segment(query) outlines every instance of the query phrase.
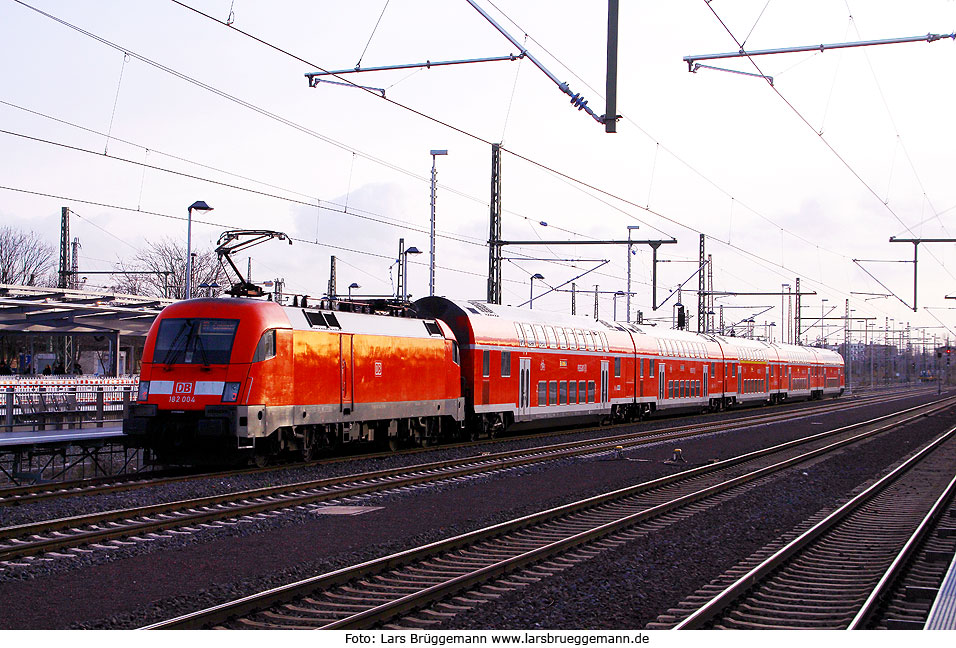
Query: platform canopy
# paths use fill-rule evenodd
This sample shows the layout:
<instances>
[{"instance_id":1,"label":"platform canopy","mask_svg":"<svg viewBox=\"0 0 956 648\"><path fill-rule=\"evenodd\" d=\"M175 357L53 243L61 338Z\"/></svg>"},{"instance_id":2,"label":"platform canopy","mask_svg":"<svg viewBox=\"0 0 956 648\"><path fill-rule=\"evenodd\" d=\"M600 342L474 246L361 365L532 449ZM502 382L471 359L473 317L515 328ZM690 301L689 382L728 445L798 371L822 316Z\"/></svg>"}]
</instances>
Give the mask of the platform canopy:
<instances>
[{"instance_id":1,"label":"platform canopy","mask_svg":"<svg viewBox=\"0 0 956 648\"><path fill-rule=\"evenodd\" d=\"M145 336L151 324L162 309L175 300L129 295L104 293L56 288L0 284L0 334L47 334L60 335L113 333L122 336Z\"/></svg>"}]
</instances>

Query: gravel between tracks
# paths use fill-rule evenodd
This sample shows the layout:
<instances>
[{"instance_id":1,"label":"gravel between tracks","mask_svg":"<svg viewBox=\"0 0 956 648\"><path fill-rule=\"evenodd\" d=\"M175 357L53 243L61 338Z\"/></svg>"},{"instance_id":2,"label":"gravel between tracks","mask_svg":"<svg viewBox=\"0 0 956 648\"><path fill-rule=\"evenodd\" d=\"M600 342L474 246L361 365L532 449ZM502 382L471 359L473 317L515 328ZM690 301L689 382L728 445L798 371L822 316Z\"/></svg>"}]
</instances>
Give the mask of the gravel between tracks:
<instances>
[{"instance_id":1,"label":"gravel between tracks","mask_svg":"<svg viewBox=\"0 0 956 648\"><path fill-rule=\"evenodd\" d=\"M571 460L452 483L438 488L423 488L363 499L365 505L383 506L381 510L353 517L322 516L303 510L245 524L209 529L193 534L22 568L7 568L0 572L0 598L11 603L0 608L0 628L131 628L396 551L672 472L675 468L662 464L675 444L665 443L628 453L649 462L626 462L595 458ZM598 557L530 588L452 620L448 628L634 628L642 626L741 558L872 476L901 454L901 441L869 444L864 452L846 453L845 460L820 462L802 476L784 479L684 521L661 533ZM820 430L820 415L789 425L764 426L739 433L706 435L680 444L690 462L719 458ZM367 459L324 467L321 474L348 473L423 461L423 456ZM108 506L99 499L92 505L113 508L159 500L153 489L110 496ZM163 486L163 497L182 500L195 490L220 492L222 484ZM942 428L945 417L929 417L924 430L906 436L908 446ZM92 504L79 497L54 504L57 509L78 511ZM435 451L427 459L477 452L472 449ZM229 488L251 488L265 476L255 476ZM316 477L289 470L289 482ZM859 415L835 414L827 419L859 419ZM108 594L91 598L90 589ZM52 517L68 513L45 511Z\"/></svg>"}]
</instances>

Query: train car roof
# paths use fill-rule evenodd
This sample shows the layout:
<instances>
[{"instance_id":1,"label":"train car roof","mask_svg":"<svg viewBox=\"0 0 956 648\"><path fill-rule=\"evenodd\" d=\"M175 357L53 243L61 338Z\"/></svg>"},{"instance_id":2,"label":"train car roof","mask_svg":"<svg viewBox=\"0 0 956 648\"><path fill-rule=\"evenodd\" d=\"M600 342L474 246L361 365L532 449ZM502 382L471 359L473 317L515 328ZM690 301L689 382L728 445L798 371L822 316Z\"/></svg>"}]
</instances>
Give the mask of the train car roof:
<instances>
[{"instance_id":1,"label":"train car roof","mask_svg":"<svg viewBox=\"0 0 956 648\"><path fill-rule=\"evenodd\" d=\"M624 329L593 318L492 304L480 301L453 300L443 297L426 297L415 302L415 308L421 313L445 320L459 338L460 344L489 344L511 346L522 346L515 323L600 332L606 337L611 352L635 352L631 335Z\"/></svg>"}]
</instances>

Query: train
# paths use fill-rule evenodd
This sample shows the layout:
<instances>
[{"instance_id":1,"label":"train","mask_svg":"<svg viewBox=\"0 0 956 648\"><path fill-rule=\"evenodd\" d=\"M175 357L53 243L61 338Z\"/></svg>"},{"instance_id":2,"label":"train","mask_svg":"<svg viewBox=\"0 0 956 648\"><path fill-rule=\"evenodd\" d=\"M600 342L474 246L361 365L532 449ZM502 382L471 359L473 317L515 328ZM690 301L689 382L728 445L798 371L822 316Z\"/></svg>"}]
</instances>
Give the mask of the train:
<instances>
[{"instance_id":1,"label":"train","mask_svg":"<svg viewBox=\"0 0 956 648\"><path fill-rule=\"evenodd\" d=\"M475 301L425 297L404 308L332 301L286 305L264 300L231 297L182 300L165 308L150 327L144 347L138 393L122 424L129 445L144 448L148 461L164 464L253 462L263 464L284 454L310 459L355 443L388 448L476 439L534 427L637 421L660 412L694 412L842 395L845 388L844 359L832 350L536 311Z\"/></svg>"}]
</instances>

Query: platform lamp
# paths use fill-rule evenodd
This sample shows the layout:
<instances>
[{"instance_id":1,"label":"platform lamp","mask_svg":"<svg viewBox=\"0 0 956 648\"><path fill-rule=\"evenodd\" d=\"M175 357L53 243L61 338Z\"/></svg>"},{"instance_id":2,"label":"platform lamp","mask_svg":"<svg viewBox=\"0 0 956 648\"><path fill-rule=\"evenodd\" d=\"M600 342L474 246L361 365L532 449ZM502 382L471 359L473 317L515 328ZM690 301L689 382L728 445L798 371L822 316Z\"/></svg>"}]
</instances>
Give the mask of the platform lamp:
<instances>
[{"instance_id":1,"label":"platform lamp","mask_svg":"<svg viewBox=\"0 0 956 648\"><path fill-rule=\"evenodd\" d=\"M361 285L355 282L352 282L348 287L348 293L349 301L353 300L352 299L352 290L355 289L361 288Z\"/></svg>"},{"instance_id":2,"label":"platform lamp","mask_svg":"<svg viewBox=\"0 0 956 648\"><path fill-rule=\"evenodd\" d=\"M186 281L186 300L192 297L191 289L192 267L191 244L191 223L193 211L211 211L213 208L209 206L205 201L196 201L188 208L187 231L187 258Z\"/></svg>"},{"instance_id":3,"label":"platform lamp","mask_svg":"<svg viewBox=\"0 0 956 648\"><path fill-rule=\"evenodd\" d=\"M533 309L533 286L534 280L544 280L545 278L541 273L535 273L530 279L530 290L529 309Z\"/></svg>"},{"instance_id":4,"label":"platform lamp","mask_svg":"<svg viewBox=\"0 0 956 648\"><path fill-rule=\"evenodd\" d=\"M617 291L613 296L613 321L617 322L617 301L618 297L624 296L626 294L622 291Z\"/></svg>"},{"instance_id":5,"label":"platform lamp","mask_svg":"<svg viewBox=\"0 0 956 648\"><path fill-rule=\"evenodd\" d=\"M413 246L405 250L402 254L402 261L404 281L403 284L403 293L402 298L404 303L408 301L408 276L407 272L408 258L408 254L416 255L423 254L418 248Z\"/></svg>"}]
</instances>

